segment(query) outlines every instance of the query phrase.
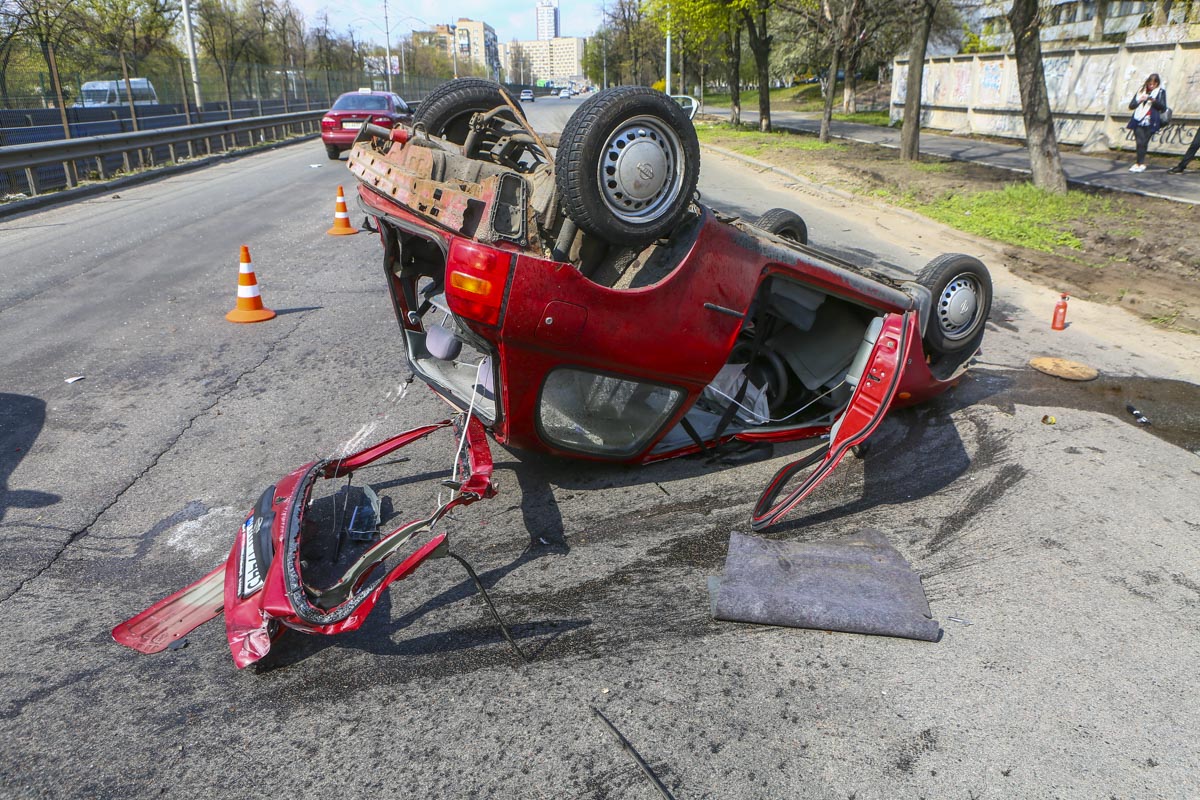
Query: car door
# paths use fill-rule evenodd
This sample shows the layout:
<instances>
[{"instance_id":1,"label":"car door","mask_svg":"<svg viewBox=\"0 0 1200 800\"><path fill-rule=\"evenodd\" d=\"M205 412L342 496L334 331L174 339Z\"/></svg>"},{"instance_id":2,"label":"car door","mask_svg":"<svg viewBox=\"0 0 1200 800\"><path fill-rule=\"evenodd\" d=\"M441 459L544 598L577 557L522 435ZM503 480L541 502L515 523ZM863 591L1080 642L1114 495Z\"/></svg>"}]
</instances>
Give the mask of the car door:
<instances>
[{"instance_id":1,"label":"car door","mask_svg":"<svg viewBox=\"0 0 1200 800\"><path fill-rule=\"evenodd\" d=\"M831 427L827 444L780 469L763 492L754 509L751 526L756 532L777 523L810 494L833 472L850 449L866 440L877 428L890 407L902 378L916 324L916 312L910 311L901 314L887 314L847 407ZM811 467L809 475L785 493L793 478Z\"/></svg>"}]
</instances>

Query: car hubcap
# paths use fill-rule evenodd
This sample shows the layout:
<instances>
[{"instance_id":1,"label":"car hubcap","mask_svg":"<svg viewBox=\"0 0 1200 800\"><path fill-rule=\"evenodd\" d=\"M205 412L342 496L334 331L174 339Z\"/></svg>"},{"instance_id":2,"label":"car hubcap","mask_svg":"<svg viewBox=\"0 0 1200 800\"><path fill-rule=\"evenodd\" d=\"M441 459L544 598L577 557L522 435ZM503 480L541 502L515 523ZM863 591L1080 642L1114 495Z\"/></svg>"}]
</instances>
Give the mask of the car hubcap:
<instances>
[{"instance_id":1,"label":"car hubcap","mask_svg":"<svg viewBox=\"0 0 1200 800\"><path fill-rule=\"evenodd\" d=\"M943 334L947 339L956 340L964 338L971 334L976 327L978 311L980 307L981 289L976 279L970 274L961 274L952 279L943 291L938 302L938 319Z\"/></svg>"},{"instance_id":2,"label":"car hubcap","mask_svg":"<svg viewBox=\"0 0 1200 800\"><path fill-rule=\"evenodd\" d=\"M625 121L611 134L604 146L598 169L598 178L606 206L618 219L635 224L652 222L667 212L679 195L683 180L680 164L682 148L679 138L672 130L654 117L644 116Z\"/></svg>"}]
</instances>

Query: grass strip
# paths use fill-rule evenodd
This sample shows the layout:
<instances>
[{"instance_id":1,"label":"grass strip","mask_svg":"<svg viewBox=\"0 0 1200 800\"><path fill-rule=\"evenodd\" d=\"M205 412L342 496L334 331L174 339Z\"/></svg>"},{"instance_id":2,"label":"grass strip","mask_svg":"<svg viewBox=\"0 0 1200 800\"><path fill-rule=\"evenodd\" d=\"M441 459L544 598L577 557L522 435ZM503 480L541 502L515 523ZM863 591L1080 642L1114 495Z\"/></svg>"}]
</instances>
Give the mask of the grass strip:
<instances>
[{"instance_id":1,"label":"grass strip","mask_svg":"<svg viewBox=\"0 0 1200 800\"><path fill-rule=\"evenodd\" d=\"M1054 194L1023 182L1007 184L1003 189L978 192L949 194L930 202L914 201L910 197L905 204L927 216L957 229L1003 242L1046 252L1055 252L1058 248L1081 249L1083 243L1065 227L1072 222L1091 220L1111 212L1111 200L1081 191L1069 191L1065 194Z\"/></svg>"}]
</instances>

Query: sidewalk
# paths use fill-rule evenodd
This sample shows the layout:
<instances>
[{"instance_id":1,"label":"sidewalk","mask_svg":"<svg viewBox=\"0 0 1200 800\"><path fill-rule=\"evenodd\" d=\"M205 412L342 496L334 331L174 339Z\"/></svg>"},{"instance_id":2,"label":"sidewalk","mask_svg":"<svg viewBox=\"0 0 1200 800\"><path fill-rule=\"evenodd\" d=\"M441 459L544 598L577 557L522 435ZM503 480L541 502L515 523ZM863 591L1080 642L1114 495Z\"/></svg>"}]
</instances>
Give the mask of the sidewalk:
<instances>
[{"instance_id":1,"label":"sidewalk","mask_svg":"<svg viewBox=\"0 0 1200 800\"><path fill-rule=\"evenodd\" d=\"M1128 168L1134 161L1132 144L1128 150L1103 156L1091 156L1063 150L1061 156L1065 173L1071 183L1200 205L1200 158L1181 174L1169 174L1166 170L1178 162L1174 156L1167 166L1150 166L1145 173L1129 173ZM1026 148L1022 145L984 141L922 131L920 138L921 153L956 160L974 162L1027 174L1030 170ZM833 137L896 149L900 146L900 129L838 121L830 123ZM772 127L813 134L819 133L820 119L809 113L772 111ZM758 112L742 111L743 122L757 123ZM704 113L727 118L729 109L705 109Z\"/></svg>"}]
</instances>

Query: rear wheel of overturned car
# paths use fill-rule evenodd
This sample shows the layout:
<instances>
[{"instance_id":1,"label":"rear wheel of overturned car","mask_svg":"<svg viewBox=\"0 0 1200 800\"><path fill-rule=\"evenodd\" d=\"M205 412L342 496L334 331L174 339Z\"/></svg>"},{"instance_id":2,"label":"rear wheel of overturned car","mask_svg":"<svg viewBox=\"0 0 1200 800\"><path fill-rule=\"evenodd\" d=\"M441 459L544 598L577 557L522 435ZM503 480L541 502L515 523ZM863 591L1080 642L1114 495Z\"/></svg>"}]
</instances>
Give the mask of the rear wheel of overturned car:
<instances>
[{"instance_id":1,"label":"rear wheel of overturned car","mask_svg":"<svg viewBox=\"0 0 1200 800\"><path fill-rule=\"evenodd\" d=\"M692 200L699 175L699 147L694 127L681 108L663 93L644 87L619 87L600 92L586 101L576 110L564 128L556 158L556 181L566 214L583 230L611 243L642 245L662 237L674 228Z\"/></svg>"},{"instance_id":2,"label":"rear wheel of overturned car","mask_svg":"<svg viewBox=\"0 0 1200 800\"><path fill-rule=\"evenodd\" d=\"M327 155L330 160L339 160L341 150L335 145L326 144L325 147Z\"/></svg>"},{"instance_id":3,"label":"rear wheel of overturned car","mask_svg":"<svg viewBox=\"0 0 1200 800\"><path fill-rule=\"evenodd\" d=\"M962 356L978 348L991 307L993 294L992 282L987 268L978 259L962 254L944 254L933 259L917 276L917 283L928 288L932 295L932 315L926 328L924 342L931 357L946 355Z\"/></svg>"},{"instance_id":4,"label":"rear wheel of overturned car","mask_svg":"<svg viewBox=\"0 0 1200 800\"><path fill-rule=\"evenodd\" d=\"M460 145L464 144L470 131L470 119L474 114L489 111L499 106L507 106L500 84L492 81L474 78L457 78L442 84L434 89L419 105L413 117L413 126L422 127L430 136L440 136ZM510 109L499 113L504 117L515 122L515 116Z\"/></svg>"},{"instance_id":5,"label":"rear wheel of overturned car","mask_svg":"<svg viewBox=\"0 0 1200 800\"><path fill-rule=\"evenodd\" d=\"M804 245L808 244L808 232L806 224L802 218L796 213L784 208L773 208L761 215L753 224L757 227L780 238Z\"/></svg>"}]
</instances>

